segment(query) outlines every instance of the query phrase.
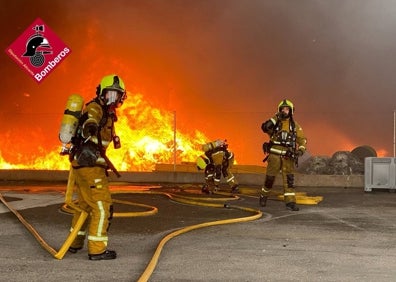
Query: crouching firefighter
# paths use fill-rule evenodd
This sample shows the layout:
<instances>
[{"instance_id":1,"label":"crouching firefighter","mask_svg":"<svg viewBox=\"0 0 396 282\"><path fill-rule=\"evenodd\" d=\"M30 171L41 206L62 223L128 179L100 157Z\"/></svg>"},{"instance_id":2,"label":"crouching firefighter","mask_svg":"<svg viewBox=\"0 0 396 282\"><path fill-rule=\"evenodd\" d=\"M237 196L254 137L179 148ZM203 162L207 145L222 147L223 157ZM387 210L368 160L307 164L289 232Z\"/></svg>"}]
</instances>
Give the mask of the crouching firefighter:
<instances>
[{"instance_id":1,"label":"crouching firefighter","mask_svg":"<svg viewBox=\"0 0 396 282\"><path fill-rule=\"evenodd\" d=\"M225 178L226 182L231 189L231 193L239 193L239 186L237 181L234 175L230 170L234 163L234 154L228 149L228 145L225 140L219 139L205 144L201 147L205 153L205 154L197 158L197 168L200 170L204 170L205 178L205 183L202 188L202 192L208 194L218 191L222 176Z\"/></svg>"},{"instance_id":2,"label":"crouching firefighter","mask_svg":"<svg viewBox=\"0 0 396 282\"><path fill-rule=\"evenodd\" d=\"M88 213L89 217L80 230L76 238L72 243L69 252L74 253L83 248L85 239L87 234L88 259L93 260L104 260L115 259L117 255L115 251L107 249L108 237L108 229L112 218L113 210L112 200L109 188L108 174L107 170L110 169L120 176L106 155L106 149L112 141L115 149L117 149L121 146L119 138L115 133L114 123L117 121L116 108L120 107L126 98L126 93L124 83L122 79L116 75L108 75L103 78L97 88L96 97L85 105L81 115L76 133L71 142L72 143L69 154L78 196L78 204L81 209ZM76 212L73 217L71 227L71 232L79 217L81 212Z\"/></svg>"},{"instance_id":3,"label":"crouching firefighter","mask_svg":"<svg viewBox=\"0 0 396 282\"><path fill-rule=\"evenodd\" d=\"M261 128L264 133L268 134L270 141L263 144L263 151L268 156L263 160L268 162L264 185L261 190L259 198L259 203L262 207L266 206L267 200L274 183L277 174L281 171L283 183L284 197L286 208L292 211L300 210L296 204L296 200L294 182L294 172L295 168L298 164L298 157L302 156L306 150L306 146L307 140L304 135L302 128L293 118L295 110L293 103L289 100L285 99L279 103L276 115L262 124Z\"/></svg>"}]
</instances>

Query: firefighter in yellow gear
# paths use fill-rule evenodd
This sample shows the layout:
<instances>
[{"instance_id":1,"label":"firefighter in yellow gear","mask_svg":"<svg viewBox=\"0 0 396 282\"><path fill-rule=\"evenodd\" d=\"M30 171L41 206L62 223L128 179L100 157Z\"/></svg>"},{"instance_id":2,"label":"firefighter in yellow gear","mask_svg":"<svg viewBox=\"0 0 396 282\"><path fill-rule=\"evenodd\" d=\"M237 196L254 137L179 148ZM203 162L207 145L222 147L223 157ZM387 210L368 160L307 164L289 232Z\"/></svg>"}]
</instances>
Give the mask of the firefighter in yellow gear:
<instances>
[{"instance_id":1,"label":"firefighter in yellow gear","mask_svg":"<svg viewBox=\"0 0 396 282\"><path fill-rule=\"evenodd\" d=\"M296 204L294 180L294 172L296 164L298 164L298 157L302 156L306 150L307 141L302 128L294 119L294 115L295 109L293 104L289 99L284 99L279 103L276 115L263 123L261 127L262 131L268 135L270 140L263 144L263 152L268 155L264 161L268 161L264 185L261 190L259 198L259 203L262 207L266 206L267 200L274 183L276 177L281 170L283 184L284 196L284 201L288 210L295 211L300 210Z\"/></svg>"},{"instance_id":2,"label":"firefighter in yellow gear","mask_svg":"<svg viewBox=\"0 0 396 282\"><path fill-rule=\"evenodd\" d=\"M126 94L124 82L119 76L113 74L103 77L97 88L96 97L86 105L79 122L79 127L75 136L72 141L72 147L69 155L74 175L78 198L78 205L83 211L87 212L89 216L69 249L70 252L74 253L83 248L87 236L88 258L91 260L102 260L115 259L117 255L115 251L107 249L108 239L108 230L113 212L112 198L109 190L108 169L112 169L116 172L110 161L104 153L112 141L115 148L120 148L120 143L119 138L115 134L115 129L114 124L117 120L116 112L116 108L120 107L126 98ZM73 217L71 227L71 232L81 213L76 212Z\"/></svg>"},{"instance_id":3,"label":"firefighter in yellow gear","mask_svg":"<svg viewBox=\"0 0 396 282\"><path fill-rule=\"evenodd\" d=\"M223 140L219 139L205 144L202 147L205 154L201 156L197 159L197 165L198 169L204 170L205 178L205 183L202 188L202 192L208 194L214 191L218 191L222 175L231 189L231 193L238 193L239 189L237 180L233 174L230 170L234 163L234 153L228 150L228 144Z\"/></svg>"},{"instance_id":4,"label":"firefighter in yellow gear","mask_svg":"<svg viewBox=\"0 0 396 282\"><path fill-rule=\"evenodd\" d=\"M211 163L210 159L204 154L200 156L199 156L196 161L197 167L198 170L202 170L204 171L205 183L202 188L202 192L208 194L212 192L208 189L211 187L214 187L214 179L215 167L213 163Z\"/></svg>"}]
</instances>

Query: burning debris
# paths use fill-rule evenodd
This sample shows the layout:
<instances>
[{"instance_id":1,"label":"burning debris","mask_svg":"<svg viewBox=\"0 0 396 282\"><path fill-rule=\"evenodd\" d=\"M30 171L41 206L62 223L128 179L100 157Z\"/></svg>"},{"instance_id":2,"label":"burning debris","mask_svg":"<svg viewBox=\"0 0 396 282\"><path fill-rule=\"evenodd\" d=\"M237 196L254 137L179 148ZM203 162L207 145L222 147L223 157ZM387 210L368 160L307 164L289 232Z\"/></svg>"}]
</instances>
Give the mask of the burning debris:
<instances>
[{"instance_id":1,"label":"burning debris","mask_svg":"<svg viewBox=\"0 0 396 282\"><path fill-rule=\"evenodd\" d=\"M126 99L122 108L118 110L117 133L121 140L121 147L117 152L110 146L107 151L109 158L117 169L121 171L151 171L155 169L155 165L159 163L188 162L193 162L201 153L201 145L207 142L208 138L197 129L190 134L174 128L174 117L172 113L167 111L156 108L149 104L140 93L129 94L127 99ZM50 150L42 148L38 154L21 154L21 152L14 152L18 156L13 160L5 160L0 152L0 169L22 169L45 170L69 170L70 164L67 157L59 155L61 144Z\"/></svg>"}]
</instances>

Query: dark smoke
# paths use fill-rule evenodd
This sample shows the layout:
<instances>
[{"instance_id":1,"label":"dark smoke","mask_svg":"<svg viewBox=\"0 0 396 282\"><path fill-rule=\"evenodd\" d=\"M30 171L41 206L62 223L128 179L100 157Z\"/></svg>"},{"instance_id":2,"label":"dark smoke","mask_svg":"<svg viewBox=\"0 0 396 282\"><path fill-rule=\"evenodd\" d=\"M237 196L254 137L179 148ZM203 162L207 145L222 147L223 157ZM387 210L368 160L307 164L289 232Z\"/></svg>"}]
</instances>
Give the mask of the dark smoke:
<instances>
[{"instance_id":1,"label":"dark smoke","mask_svg":"<svg viewBox=\"0 0 396 282\"><path fill-rule=\"evenodd\" d=\"M296 106L296 119L303 127L309 140L309 151L314 155L325 155L367 144L380 151L386 150L386 156L393 156L393 114L395 103L396 80L394 80L396 47L394 34L396 3L391 0L340 0L328 1L248 0L205 0L78 1L26 1L4 1L0 16L2 35L0 40L4 51L38 16L43 19L72 50L72 54L39 86L3 52L1 56L0 73L2 79L1 126L22 150L28 136L31 148L51 149L58 145L57 134L62 111L68 95L77 92L91 98L102 75L116 71L123 75L130 91L141 92L151 101L160 107L177 112L178 126L198 129L212 138L227 138L240 163L261 163L261 144L266 138L260 130L261 122L273 115L280 100L290 98ZM34 137L25 132L32 128L40 128ZM2 153L7 150L4 143L0 147Z\"/></svg>"}]
</instances>

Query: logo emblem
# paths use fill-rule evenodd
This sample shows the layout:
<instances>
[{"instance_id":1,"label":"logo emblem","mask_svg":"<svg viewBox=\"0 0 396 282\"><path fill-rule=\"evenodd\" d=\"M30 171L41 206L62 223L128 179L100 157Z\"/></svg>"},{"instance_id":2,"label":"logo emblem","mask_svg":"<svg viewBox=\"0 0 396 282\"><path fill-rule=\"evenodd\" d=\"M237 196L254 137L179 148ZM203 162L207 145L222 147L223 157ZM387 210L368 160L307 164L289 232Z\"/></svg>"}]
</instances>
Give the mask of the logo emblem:
<instances>
[{"instance_id":1,"label":"logo emblem","mask_svg":"<svg viewBox=\"0 0 396 282\"><path fill-rule=\"evenodd\" d=\"M38 17L6 50L6 53L33 78L36 82L40 83L72 52L53 31Z\"/></svg>"}]
</instances>

